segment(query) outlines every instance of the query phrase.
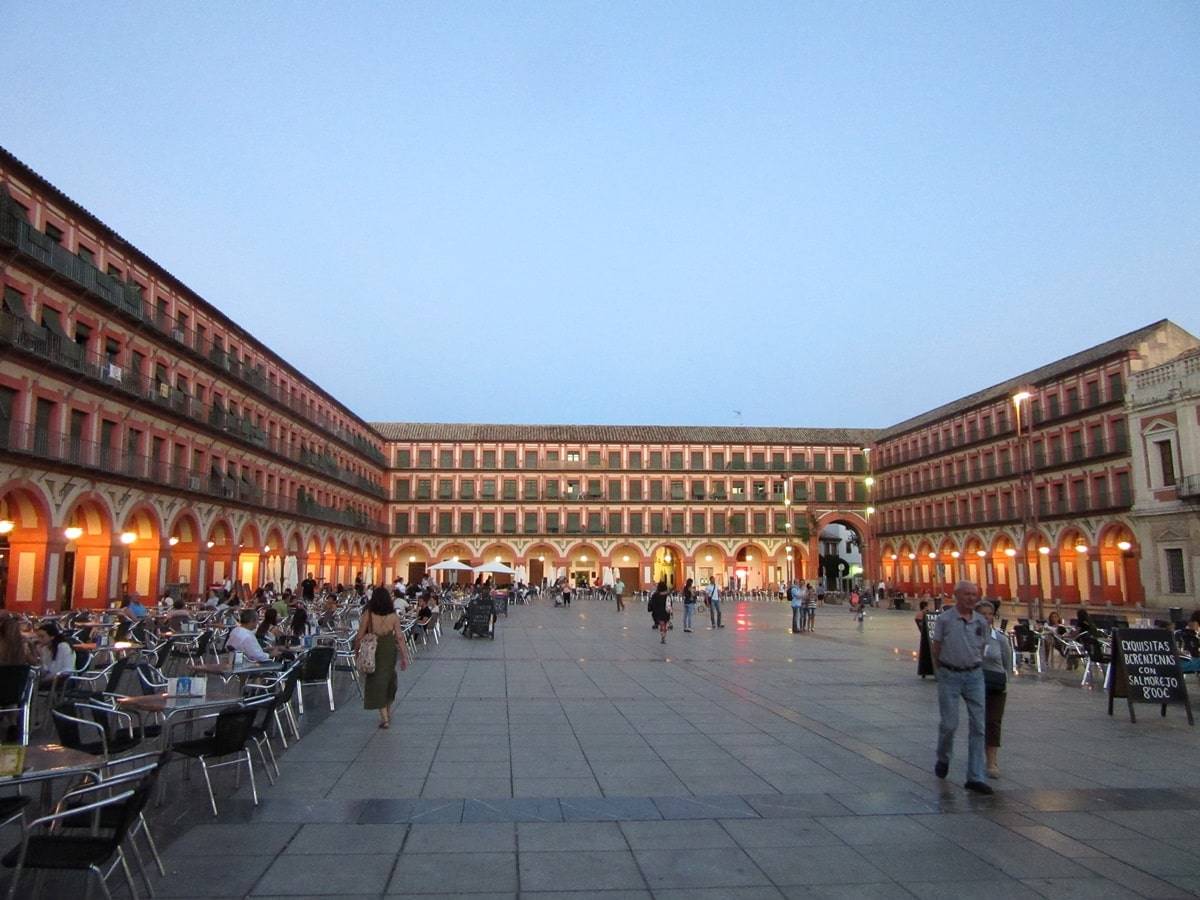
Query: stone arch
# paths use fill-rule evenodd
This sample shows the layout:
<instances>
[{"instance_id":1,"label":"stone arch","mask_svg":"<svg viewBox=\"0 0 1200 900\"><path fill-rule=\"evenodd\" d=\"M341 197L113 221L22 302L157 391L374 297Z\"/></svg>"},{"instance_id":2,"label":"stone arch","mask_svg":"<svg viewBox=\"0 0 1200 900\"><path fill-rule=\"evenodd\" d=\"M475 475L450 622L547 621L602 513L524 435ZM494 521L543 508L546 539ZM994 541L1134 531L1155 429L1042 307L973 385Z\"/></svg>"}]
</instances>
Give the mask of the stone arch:
<instances>
[{"instance_id":1,"label":"stone arch","mask_svg":"<svg viewBox=\"0 0 1200 900\"><path fill-rule=\"evenodd\" d=\"M167 528L167 536L169 562L167 567L166 580L168 584L182 585L181 590L187 595L195 595L202 591L200 564L203 536L199 519L193 510L186 507L177 512Z\"/></svg>"},{"instance_id":2,"label":"stone arch","mask_svg":"<svg viewBox=\"0 0 1200 900\"><path fill-rule=\"evenodd\" d=\"M211 583L221 585L227 581L232 582L237 579L236 567L237 549L232 522L225 515L218 515L210 524L205 542L210 574L207 578Z\"/></svg>"},{"instance_id":3,"label":"stone arch","mask_svg":"<svg viewBox=\"0 0 1200 900\"><path fill-rule=\"evenodd\" d=\"M56 565L49 547L52 539L50 503L40 487L26 480L14 480L6 483L0 490L0 521L4 522L0 537L0 602L5 609L17 612L41 612L44 605L53 609L59 596L70 597L60 586L57 590L52 570ZM57 534L52 541L56 546L61 542Z\"/></svg>"},{"instance_id":4,"label":"stone arch","mask_svg":"<svg viewBox=\"0 0 1200 900\"><path fill-rule=\"evenodd\" d=\"M163 541L163 527L158 512L149 502L136 502L126 513L118 533L121 555L120 589L123 594L136 594L142 598L157 602L161 594L161 586L160 559Z\"/></svg>"},{"instance_id":5,"label":"stone arch","mask_svg":"<svg viewBox=\"0 0 1200 900\"><path fill-rule=\"evenodd\" d=\"M1099 564L1100 586L1100 598L1103 602L1119 605L1144 603L1145 597L1144 588L1141 581L1139 561L1140 549L1136 536L1123 521L1109 521L1102 524L1097 533L1096 550Z\"/></svg>"},{"instance_id":6,"label":"stone arch","mask_svg":"<svg viewBox=\"0 0 1200 900\"><path fill-rule=\"evenodd\" d=\"M1085 530L1076 523L1072 523L1061 531L1057 537L1056 548L1060 573L1059 582L1054 593L1055 599L1068 603L1087 603L1092 601L1091 567L1090 558L1094 550Z\"/></svg>"}]
</instances>

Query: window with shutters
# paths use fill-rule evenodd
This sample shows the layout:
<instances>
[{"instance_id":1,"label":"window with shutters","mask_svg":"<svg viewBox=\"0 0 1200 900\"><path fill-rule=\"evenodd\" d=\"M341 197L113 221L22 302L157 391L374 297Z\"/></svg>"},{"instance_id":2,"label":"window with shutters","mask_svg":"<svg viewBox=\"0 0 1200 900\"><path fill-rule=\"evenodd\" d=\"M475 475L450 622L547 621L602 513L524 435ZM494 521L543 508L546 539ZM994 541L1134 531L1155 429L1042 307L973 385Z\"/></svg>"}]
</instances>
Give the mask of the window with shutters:
<instances>
[{"instance_id":1,"label":"window with shutters","mask_svg":"<svg viewBox=\"0 0 1200 900\"><path fill-rule=\"evenodd\" d=\"M429 535L431 532L431 514L428 512L418 512L416 517L417 527L417 533L420 535Z\"/></svg>"},{"instance_id":2,"label":"window with shutters","mask_svg":"<svg viewBox=\"0 0 1200 900\"><path fill-rule=\"evenodd\" d=\"M502 497L506 500L513 500L517 499L517 480L505 478L502 483Z\"/></svg>"},{"instance_id":3,"label":"window with shutters","mask_svg":"<svg viewBox=\"0 0 1200 900\"><path fill-rule=\"evenodd\" d=\"M612 511L608 513L608 534L618 534L622 533L622 514L617 511Z\"/></svg>"},{"instance_id":4,"label":"window with shutters","mask_svg":"<svg viewBox=\"0 0 1200 900\"><path fill-rule=\"evenodd\" d=\"M629 465L629 469L642 469L642 453L639 451L629 451L628 455Z\"/></svg>"},{"instance_id":5,"label":"window with shutters","mask_svg":"<svg viewBox=\"0 0 1200 900\"><path fill-rule=\"evenodd\" d=\"M684 481L670 481L670 496L672 501L682 501L686 499Z\"/></svg>"},{"instance_id":6,"label":"window with shutters","mask_svg":"<svg viewBox=\"0 0 1200 900\"><path fill-rule=\"evenodd\" d=\"M453 529L452 520L453 522L453 515L451 511L439 511L437 515L437 531L439 535L448 535L452 533Z\"/></svg>"},{"instance_id":7,"label":"window with shutters","mask_svg":"<svg viewBox=\"0 0 1200 900\"><path fill-rule=\"evenodd\" d=\"M502 531L506 534L515 534L517 530L517 514L515 511L503 512L502 521Z\"/></svg>"},{"instance_id":8,"label":"window with shutters","mask_svg":"<svg viewBox=\"0 0 1200 900\"><path fill-rule=\"evenodd\" d=\"M601 464L601 452L598 450L589 450L587 453L587 466L590 468L599 468Z\"/></svg>"},{"instance_id":9,"label":"window with shutters","mask_svg":"<svg viewBox=\"0 0 1200 900\"><path fill-rule=\"evenodd\" d=\"M466 469L471 469L475 468L475 451L472 449L462 449L460 456L460 467Z\"/></svg>"},{"instance_id":10,"label":"window with shutters","mask_svg":"<svg viewBox=\"0 0 1200 900\"><path fill-rule=\"evenodd\" d=\"M495 533L496 525L496 513L488 511L481 514L481 532L485 534L490 534Z\"/></svg>"},{"instance_id":11,"label":"window with shutters","mask_svg":"<svg viewBox=\"0 0 1200 900\"><path fill-rule=\"evenodd\" d=\"M492 500L496 499L496 480L489 478L482 481L481 494L481 498L487 500Z\"/></svg>"},{"instance_id":12,"label":"window with shutters","mask_svg":"<svg viewBox=\"0 0 1200 900\"><path fill-rule=\"evenodd\" d=\"M621 455L619 451L610 451L608 454L608 468L610 469L617 470L621 468Z\"/></svg>"},{"instance_id":13,"label":"window with shutters","mask_svg":"<svg viewBox=\"0 0 1200 900\"><path fill-rule=\"evenodd\" d=\"M581 528L581 516L579 512L568 512L566 518L566 530L568 534L580 533Z\"/></svg>"},{"instance_id":14,"label":"window with shutters","mask_svg":"<svg viewBox=\"0 0 1200 900\"><path fill-rule=\"evenodd\" d=\"M671 470L682 470L684 456L682 451L671 451L669 459Z\"/></svg>"},{"instance_id":15,"label":"window with shutters","mask_svg":"<svg viewBox=\"0 0 1200 900\"><path fill-rule=\"evenodd\" d=\"M406 512L396 512L394 516L393 531L399 535L407 535L409 532L409 514Z\"/></svg>"},{"instance_id":16,"label":"window with shutters","mask_svg":"<svg viewBox=\"0 0 1200 900\"><path fill-rule=\"evenodd\" d=\"M767 527L767 514L764 512L755 512L753 515L753 529L755 534L762 534L766 533Z\"/></svg>"},{"instance_id":17,"label":"window with shutters","mask_svg":"<svg viewBox=\"0 0 1200 900\"><path fill-rule=\"evenodd\" d=\"M464 500L471 500L475 498L475 490L476 484L474 479L467 478L461 481L459 490L460 498Z\"/></svg>"},{"instance_id":18,"label":"window with shutters","mask_svg":"<svg viewBox=\"0 0 1200 900\"><path fill-rule=\"evenodd\" d=\"M701 512L695 512L691 514L691 534L700 535L705 533L705 514Z\"/></svg>"},{"instance_id":19,"label":"window with shutters","mask_svg":"<svg viewBox=\"0 0 1200 900\"><path fill-rule=\"evenodd\" d=\"M813 467L815 470L822 471L826 470L826 453L813 453Z\"/></svg>"},{"instance_id":20,"label":"window with shutters","mask_svg":"<svg viewBox=\"0 0 1200 900\"><path fill-rule=\"evenodd\" d=\"M503 451L503 467L509 470L517 468L517 451L513 449Z\"/></svg>"},{"instance_id":21,"label":"window with shutters","mask_svg":"<svg viewBox=\"0 0 1200 900\"><path fill-rule=\"evenodd\" d=\"M816 501L828 501L828 483L824 481L818 481L814 484L815 498Z\"/></svg>"},{"instance_id":22,"label":"window with shutters","mask_svg":"<svg viewBox=\"0 0 1200 900\"><path fill-rule=\"evenodd\" d=\"M420 449L418 452L418 467L423 468L428 468L432 467L432 449Z\"/></svg>"},{"instance_id":23,"label":"window with shutters","mask_svg":"<svg viewBox=\"0 0 1200 900\"><path fill-rule=\"evenodd\" d=\"M665 525L664 516L662 513L655 512L650 514L650 529L652 534L663 534Z\"/></svg>"},{"instance_id":24,"label":"window with shutters","mask_svg":"<svg viewBox=\"0 0 1200 900\"><path fill-rule=\"evenodd\" d=\"M472 534L474 531L474 513L471 511L464 511L459 513L459 534Z\"/></svg>"},{"instance_id":25,"label":"window with shutters","mask_svg":"<svg viewBox=\"0 0 1200 900\"><path fill-rule=\"evenodd\" d=\"M495 450L485 450L483 453L483 468L488 469L492 469L496 468L496 460L497 458Z\"/></svg>"},{"instance_id":26,"label":"window with shutters","mask_svg":"<svg viewBox=\"0 0 1200 900\"><path fill-rule=\"evenodd\" d=\"M537 533L538 529L538 515L536 511L526 511L523 516L523 527L524 533L529 534Z\"/></svg>"},{"instance_id":27,"label":"window with shutters","mask_svg":"<svg viewBox=\"0 0 1200 900\"><path fill-rule=\"evenodd\" d=\"M1164 553L1167 592L1173 594L1187 594L1187 586L1186 569L1184 563L1184 551L1180 548L1165 548Z\"/></svg>"},{"instance_id":28,"label":"window with shutters","mask_svg":"<svg viewBox=\"0 0 1200 900\"><path fill-rule=\"evenodd\" d=\"M663 456L661 451L651 451L649 455L649 468L655 470L661 470L663 467Z\"/></svg>"},{"instance_id":29,"label":"window with shutters","mask_svg":"<svg viewBox=\"0 0 1200 900\"><path fill-rule=\"evenodd\" d=\"M438 479L438 499L452 499L453 493L453 482L449 479Z\"/></svg>"},{"instance_id":30,"label":"window with shutters","mask_svg":"<svg viewBox=\"0 0 1200 900\"><path fill-rule=\"evenodd\" d=\"M643 483L639 480L634 480L629 482L628 489L628 497L630 501L641 501L643 498Z\"/></svg>"},{"instance_id":31,"label":"window with shutters","mask_svg":"<svg viewBox=\"0 0 1200 900\"><path fill-rule=\"evenodd\" d=\"M704 455L702 451L692 451L690 455L690 468L693 470L704 470Z\"/></svg>"},{"instance_id":32,"label":"window with shutters","mask_svg":"<svg viewBox=\"0 0 1200 900\"><path fill-rule=\"evenodd\" d=\"M663 481L656 479L652 479L649 484L650 490L650 501L663 500Z\"/></svg>"},{"instance_id":33,"label":"window with shutters","mask_svg":"<svg viewBox=\"0 0 1200 900\"><path fill-rule=\"evenodd\" d=\"M587 532L594 534L599 534L603 532L602 519L602 513L597 511L587 513Z\"/></svg>"},{"instance_id":34,"label":"window with shutters","mask_svg":"<svg viewBox=\"0 0 1200 900\"><path fill-rule=\"evenodd\" d=\"M712 523L711 527L713 535L723 535L726 531L726 514L715 511L712 515Z\"/></svg>"},{"instance_id":35,"label":"window with shutters","mask_svg":"<svg viewBox=\"0 0 1200 900\"><path fill-rule=\"evenodd\" d=\"M560 513L554 511L545 512L545 531L549 534L555 534L559 532Z\"/></svg>"},{"instance_id":36,"label":"window with shutters","mask_svg":"<svg viewBox=\"0 0 1200 900\"><path fill-rule=\"evenodd\" d=\"M681 512L679 513L671 513L670 518L670 533L675 534L685 534L685 514Z\"/></svg>"},{"instance_id":37,"label":"window with shutters","mask_svg":"<svg viewBox=\"0 0 1200 900\"><path fill-rule=\"evenodd\" d=\"M609 481L607 486L608 492L608 499L611 501L621 501L622 489L621 480L614 478Z\"/></svg>"},{"instance_id":38,"label":"window with shutters","mask_svg":"<svg viewBox=\"0 0 1200 900\"><path fill-rule=\"evenodd\" d=\"M712 469L717 470L725 470L725 456L724 452L719 451L715 451L711 453Z\"/></svg>"},{"instance_id":39,"label":"window with shutters","mask_svg":"<svg viewBox=\"0 0 1200 900\"><path fill-rule=\"evenodd\" d=\"M742 535L746 534L746 517L745 513L733 513L730 517L730 528L732 533L736 535Z\"/></svg>"},{"instance_id":40,"label":"window with shutters","mask_svg":"<svg viewBox=\"0 0 1200 900\"><path fill-rule=\"evenodd\" d=\"M640 534L644 533L643 522L643 514L640 512L630 512L628 517L630 534Z\"/></svg>"},{"instance_id":41,"label":"window with shutters","mask_svg":"<svg viewBox=\"0 0 1200 900\"><path fill-rule=\"evenodd\" d=\"M397 468L411 468L411 450L403 448L398 448L395 453L395 463Z\"/></svg>"},{"instance_id":42,"label":"window with shutters","mask_svg":"<svg viewBox=\"0 0 1200 900\"><path fill-rule=\"evenodd\" d=\"M538 485L537 480L531 478L524 481L523 491L524 499L529 500L536 500L538 496Z\"/></svg>"},{"instance_id":43,"label":"window with shutters","mask_svg":"<svg viewBox=\"0 0 1200 900\"><path fill-rule=\"evenodd\" d=\"M431 498L431 483L430 479L418 479L417 483L416 498L419 500L427 500Z\"/></svg>"},{"instance_id":44,"label":"window with shutters","mask_svg":"<svg viewBox=\"0 0 1200 900\"><path fill-rule=\"evenodd\" d=\"M453 467L453 451L449 449L443 449L439 451L438 464L440 468L449 468Z\"/></svg>"}]
</instances>

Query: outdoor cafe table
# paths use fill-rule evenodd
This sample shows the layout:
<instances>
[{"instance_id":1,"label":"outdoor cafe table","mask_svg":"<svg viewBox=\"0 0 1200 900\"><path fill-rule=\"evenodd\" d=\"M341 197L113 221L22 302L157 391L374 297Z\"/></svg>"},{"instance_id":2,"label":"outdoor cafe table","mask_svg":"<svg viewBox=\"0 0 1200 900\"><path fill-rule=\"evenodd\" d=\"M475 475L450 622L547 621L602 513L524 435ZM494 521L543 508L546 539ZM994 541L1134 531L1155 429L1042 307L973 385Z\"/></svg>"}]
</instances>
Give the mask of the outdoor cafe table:
<instances>
[{"instance_id":1,"label":"outdoor cafe table","mask_svg":"<svg viewBox=\"0 0 1200 900\"><path fill-rule=\"evenodd\" d=\"M173 719L187 719L219 710L242 701L241 691L230 691L226 685L222 685L223 690L208 691L205 697L188 697L174 696L164 693L124 697L116 701L122 710L136 714L141 722L145 716L159 716L163 719L159 744L163 750L169 745L168 739Z\"/></svg>"},{"instance_id":2,"label":"outdoor cafe table","mask_svg":"<svg viewBox=\"0 0 1200 900\"><path fill-rule=\"evenodd\" d=\"M116 653L126 653L139 651L144 648L144 645L136 642L119 641L101 646L95 642L80 642L73 645L74 649L92 652L99 650L107 650Z\"/></svg>"},{"instance_id":3,"label":"outdoor cafe table","mask_svg":"<svg viewBox=\"0 0 1200 900\"><path fill-rule=\"evenodd\" d=\"M192 672L215 675L227 682L231 679L236 678L244 685L246 679L255 675L276 673L280 671L284 665L283 661L273 660L259 663L248 661L236 666L230 661L225 661L218 663L194 663L190 665ZM287 651L282 648L272 648L271 653L282 653Z\"/></svg>"},{"instance_id":4,"label":"outdoor cafe table","mask_svg":"<svg viewBox=\"0 0 1200 900\"><path fill-rule=\"evenodd\" d=\"M97 772L104 764L103 758L58 744L28 746L25 751L23 772L16 776L0 777L0 788L41 783L42 804L48 808L52 801L52 783L55 779Z\"/></svg>"}]
</instances>

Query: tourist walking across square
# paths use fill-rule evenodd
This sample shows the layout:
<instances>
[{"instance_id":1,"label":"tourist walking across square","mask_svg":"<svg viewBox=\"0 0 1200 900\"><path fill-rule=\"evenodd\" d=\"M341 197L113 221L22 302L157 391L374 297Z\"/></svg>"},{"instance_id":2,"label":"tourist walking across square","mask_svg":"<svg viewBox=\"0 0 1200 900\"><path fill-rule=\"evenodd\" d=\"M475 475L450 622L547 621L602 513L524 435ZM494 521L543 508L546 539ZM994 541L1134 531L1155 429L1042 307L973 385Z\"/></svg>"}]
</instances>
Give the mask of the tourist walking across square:
<instances>
[{"instance_id":1,"label":"tourist walking across square","mask_svg":"<svg viewBox=\"0 0 1200 900\"><path fill-rule=\"evenodd\" d=\"M936 755L935 774L942 779L947 775L959 718L959 698L963 700L967 706L969 732L966 789L983 794L993 794L993 789L987 784L985 769L985 684L982 666L990 625L985 617L974 609L979 599L979 588L970 581L960 581L954 589L955 605L943 611L936 621L931 638L932 655L936 666L940 720Z\"/></svg>"},{"instance_id":2,"label":"tourist walking across square","mask_svg":"<svg viewBox=\"0 0 1200 900\"><path fill-rule=\"evenodd\" d=\"M710 627L714 629L724 627L721 619L720 590L717 585L715 576L711 576L709 584L706 589L707 599L710 615Z\"/></svg>"}]
</instances>

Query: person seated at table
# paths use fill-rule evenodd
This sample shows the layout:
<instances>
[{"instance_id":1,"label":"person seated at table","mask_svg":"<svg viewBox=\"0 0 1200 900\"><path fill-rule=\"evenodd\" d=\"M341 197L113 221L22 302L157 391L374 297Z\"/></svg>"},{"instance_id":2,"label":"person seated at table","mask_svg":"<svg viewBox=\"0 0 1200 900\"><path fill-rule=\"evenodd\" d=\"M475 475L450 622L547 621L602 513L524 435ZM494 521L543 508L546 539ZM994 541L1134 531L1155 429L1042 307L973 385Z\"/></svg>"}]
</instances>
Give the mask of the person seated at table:
<instances>
[{"instance_id":1,"label":"person seated at table","mask_svg":"<svg viewBox=\"0 0 1200 900\"><path fill-rule=\"evenodd\" d=\"M191 621L191 613L187 610L184 598L180 597L173 600L171 609L164 617L164 622L167 627L171 629L176 629Z\"/></svg>"},{"instance_id":2,"label":"person seated at table","mask_svg":"<svg viewBox=\"0 0 1200 900\"><path fill-rule=\"evenodd\" d=\"M416 614L416 624L420 625L423 629L432 618L433 612L430 595L426 594L421 597L420 605Z\"/></svg>"},{"instance_id":3,"label":"person seated at table","mask_svg":"<svg viewBox=\"0 0 1200 900\"><path fill-rule=\"evenodd\" d=\"M308 614L306 608L302 603L296 602L292 608L289 630L293 638L297 641L301 640L305 635L307 628Z\"/></svg>"},{"instance_id":4,"label":"person seated at table","mask_svg":"<svg viewBox=\"0 0 1200 900\"><path fill-rule=\"evenodd\" d=\"M231 651L241 651L248 661L263 662L270 659L269 655L260 644L254 632L249 629L257 623L257 613L252 609L243 609L239 615L239 624L233 628L226 642L226 648Z\"/></svg>"},{"instance_id":5,"label":"person seated at table","mask_svg":"<svg viewBox=\"0 0 1200 900\"><path fill-rule=\"evenodd\" d=\"M278 635L279 615L273 606L269 606L265 610L255 633L256 638L261 646L268 647L274 643Z\"/></svg>"},{"instance_id":6,"label":"person seated at table","mask_svg":"<svg viewBox=\"0 0 1200 900\"><path fill-rule=\"evenodd\" d=\"M17 616L10 614L4 614L0 619L0 665L38 665L38 655L22 631L21 621Z\"/></svg>"},{"instance_id":7,"label":"person seated at table","mask_svg":"<svg viewBox=\"0 0 1200 900\"><path fill-rule=\"evenodd\" d=\"M35 638L39 647L41 659L41 684L48 687L60 675L74 671L76 666L76 657L74 649L56 622L46 622L39 626Z\"/></svg>"},{"instance_id":8,"label":"person seated at table","mask_svg":"<svg viewBox=\"0 0 1200 900\"><path fill-rule=\"evenodd\" d=\"M1187 654L1187 658L1180 658L1181 669L1184 674L1196 673L1200 675L1200 610L1192 614L1183 628L1176 631L1175 636L1180 650Z\"/></svg>"},{"instance_id":9,"label":"person seated at table","mask_svg":"<svg viewBox=\"0 0 1200 900\"><path fill-rule=\"evenodd\" d=\"M148 615L148 610L141 601L139 595L135 592L129 592L122 600L120 613L128 619L140 619Z\"/></svg>"}]
</instances>

